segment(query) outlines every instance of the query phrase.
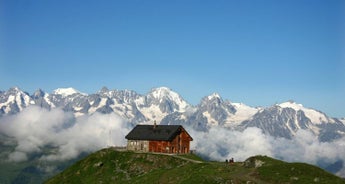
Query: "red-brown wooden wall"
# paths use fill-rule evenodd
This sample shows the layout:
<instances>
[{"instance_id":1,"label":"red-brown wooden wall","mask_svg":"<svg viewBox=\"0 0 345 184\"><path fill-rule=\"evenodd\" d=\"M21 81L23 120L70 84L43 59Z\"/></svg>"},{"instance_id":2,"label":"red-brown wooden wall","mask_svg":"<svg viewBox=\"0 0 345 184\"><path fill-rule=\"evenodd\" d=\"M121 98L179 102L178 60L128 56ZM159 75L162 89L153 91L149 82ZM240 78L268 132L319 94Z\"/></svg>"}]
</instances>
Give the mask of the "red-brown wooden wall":
<instances>
[{"instance_id":1,"label":"red-brown wooden wall","mask_svg":"<svg viewBox=\"0 0 345 184\"><path fill-rule=\"evenodd\" d=\"M153 152L170 153L189 153L190 151L190 141L192 141L192 139L184 129L181 129L178 135L171 141L150 141L149 144L149 152Z\"/></svg>"}]
</instances>

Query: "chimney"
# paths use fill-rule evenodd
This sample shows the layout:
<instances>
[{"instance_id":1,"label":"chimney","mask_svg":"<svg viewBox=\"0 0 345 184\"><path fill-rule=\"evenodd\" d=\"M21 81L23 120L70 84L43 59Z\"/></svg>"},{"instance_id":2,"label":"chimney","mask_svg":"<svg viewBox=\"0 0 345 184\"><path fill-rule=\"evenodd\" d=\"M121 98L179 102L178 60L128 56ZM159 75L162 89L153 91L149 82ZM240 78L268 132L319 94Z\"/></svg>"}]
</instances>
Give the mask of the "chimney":
<instances>
[{"instance_id":1,"label":"chimney","mask_svg":"<svg viewBox=\"0 0 345 184\"><path fill-rule=\"evenodd\" d=\"M157 127L156 120L154 120L154 124L153 129L155 129Z\"/></svg>"}]
</instances>

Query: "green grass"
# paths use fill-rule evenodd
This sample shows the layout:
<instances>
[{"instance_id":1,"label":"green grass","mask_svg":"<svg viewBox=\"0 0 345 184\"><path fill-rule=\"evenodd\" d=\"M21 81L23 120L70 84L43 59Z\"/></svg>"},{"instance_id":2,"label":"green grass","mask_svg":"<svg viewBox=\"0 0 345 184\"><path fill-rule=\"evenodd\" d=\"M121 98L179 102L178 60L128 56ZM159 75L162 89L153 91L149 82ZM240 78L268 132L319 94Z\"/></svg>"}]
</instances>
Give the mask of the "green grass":
<instances>
[{"instance_id":1,"label":"green grass","mask_svg":"<svg viewBox=\"0 0 345 184\"><path fill-rule=\"evenodd\" d=\"M307 184L312 183L331 183L329 184L345 183L345 180L323 170L318 167L311 165L303 163L289 163L278 160L265 156L255 156L248 159L245 164L246 166L251 168L255 168L255 162L258 162L260 166L256 168L256 177L267 182L274 183L303 183Z\"/></svg>"},{"instance_id":2,"label":"green grass","mask_svg":"<svg viewBox=\"0 0 345 184\"><path fill-rule=\"evenodd\" d=\"M104 149L90 155L54 177L45 183L128 183L197 183L246 183L248 182L261 184L268 183L345 183L345 181L317 167L301 163L287 163L267 157L259 156L249 158L246 162L242 163L238 162L231 164L227 164L223 162L210 162L196 163L172 156L146 153L123 152L119 152L112 149ZM202 161L197 155L178 155L190 159ZM256 162L261 163L259 167Z\"/></svg>"},{"instance_id":3,"label":"green grass","mask_svg":"<svg viewBox=\"0 0 345 184\"><path fill-rule=\"evenodd\" d=\"M303 163L288 163L277 160L267 157L260 156L252 157L253 158L261 160L265 162L262 166L257 169L260 177L265 180L270 181L273 183L307 183L305 184L312 183L330 183L328 184L344 183L345 180L334 176L334 175L323 170L318 167Z\"/></svg>"}]
</instances>

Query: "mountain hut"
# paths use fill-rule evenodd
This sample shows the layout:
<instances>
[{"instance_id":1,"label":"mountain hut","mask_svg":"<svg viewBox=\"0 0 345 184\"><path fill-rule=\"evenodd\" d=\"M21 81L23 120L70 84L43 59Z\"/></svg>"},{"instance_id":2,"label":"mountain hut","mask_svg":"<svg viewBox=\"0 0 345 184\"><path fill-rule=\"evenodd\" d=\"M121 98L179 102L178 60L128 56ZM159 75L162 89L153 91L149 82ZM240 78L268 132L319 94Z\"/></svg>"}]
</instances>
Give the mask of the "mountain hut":
<instances>
[{"instance_id":1,"label":"mountain hut","mask_svg":"<svg viewBox=\"0 0 345 184\"><path fill-rule=\"evenodd\" d=\"M180 125L159 125L153 124L155 125L137 125L133 130L129 132L125 138L127 139L127 150L147 152L174 153L190 153L190 143L193 139L184 128Z\"/></svg>"}]
</instances>

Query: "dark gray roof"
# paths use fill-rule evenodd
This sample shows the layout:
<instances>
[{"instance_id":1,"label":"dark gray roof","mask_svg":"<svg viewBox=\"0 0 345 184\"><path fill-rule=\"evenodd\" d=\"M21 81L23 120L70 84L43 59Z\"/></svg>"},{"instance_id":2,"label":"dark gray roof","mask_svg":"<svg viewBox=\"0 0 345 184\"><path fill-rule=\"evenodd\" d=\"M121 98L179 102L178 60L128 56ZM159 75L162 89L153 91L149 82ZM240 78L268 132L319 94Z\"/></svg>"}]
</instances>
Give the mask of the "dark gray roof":
<instances>
[{"instance_id":1,"label":"dark gray roof","mask_svg":"<svg viewBox=\"0 0 345 184\"><path fill-rule=\"evenodd\" d=\"M137 125L133 130L129 132L125 138L131 140L153 140L170 141L174 139L180 132L180 131L184 129L181 125L157 125L154 129L154 125Z\"/></svg>"}]
</instances>

